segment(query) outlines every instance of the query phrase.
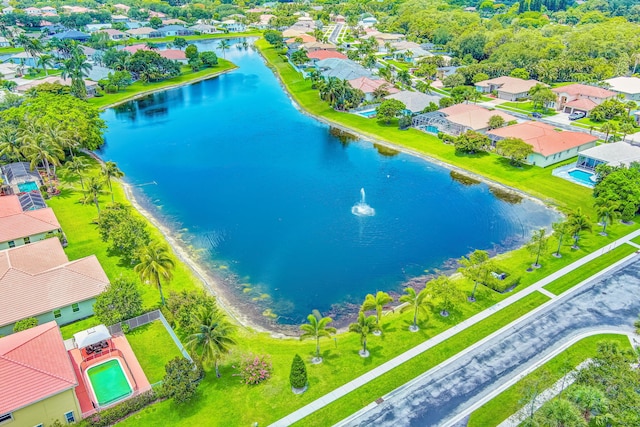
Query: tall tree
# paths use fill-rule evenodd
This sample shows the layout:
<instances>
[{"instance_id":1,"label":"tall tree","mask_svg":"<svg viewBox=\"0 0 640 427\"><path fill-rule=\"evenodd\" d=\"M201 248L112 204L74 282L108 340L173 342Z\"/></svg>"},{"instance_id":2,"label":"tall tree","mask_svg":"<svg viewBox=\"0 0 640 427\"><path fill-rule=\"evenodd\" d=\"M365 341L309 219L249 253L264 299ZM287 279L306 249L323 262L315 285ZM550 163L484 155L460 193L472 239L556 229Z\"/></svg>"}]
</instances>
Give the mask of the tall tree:
<instances>
[{"instance_id":1,"label":"tall tree","mask_svg":"<svg viewBox=\"0 0 640 427\"><path fill-rule=\"evenodd\" d=\"M440 315L444 317L448 316L455 305L464 299L464 295L450 278L444 275L441 275L427 282L426 288L433 299L438 299L439 301Z\"/></svg>"},{"instance_id":2,"label":"tall tree","mask_svg":"<svg viewBox=\"0 0 640 427\"><path fill-rule=\"evenodd\" d=\"M117 166L115 162L111 161L107 161L102 167L102 173L106 180L108 184L112 199L112 203L115 203L114 198L111 179L114 178L118 179L124 176L124 174Z\"/></svg>"},{"instance_id":3,"label":"tall tree","mask_svg":"<svg viewBox=\"0 0 640 427\"><path fill-rule=\"evenodd\" d=\"M614 220L620 218L619 207L618 205L612 202L602 204L597 207L597 213L600 223L603 228L599 234L603 236L607 236L606 227Z\"/></svg>"},{"instance_id":4,"label":"tall tree","mask_svg":"<svg viewBox=\"0 0 640 427\"><path fill-rule=\"evenodd\" d=\"M16 127L9 125L0 126L0 158L4 158L8 161L21 161L24 157L22 146L19 137L18 129Z\"/></svg>"},{"instance_id":5,"label":"tall tree","mask_svg":"<svg viewBox=\"0 0 640 427\"><path fill-rule=\"evenodd\" d=\"M406 304L402 306L401 311L402 312L409 310L413 310L413 322L409 329L412 332L416 332L420 329L417 324L418 312L426 312L427 292L426 288L417 293L413 287L406 287L404 295L400 296L399 302Z\"/></svg>"},{"instance_id":6,"label":"tall tree","mask_svg":"<svg viewBox=\"0 0 640 427\"><path fill-rule=\"evenodd\" d=\"M167 246L157 241L151 241L148 245L142 248L139 254L139 263L134 267L134 271L139 275L142 282L146 283L150 283L157 287L160 293L162 305L166 304L162 289L162 279L168 283L172 280L175 263Z\"/></svg>"},{"instance_id":7,"label":"tall tree","mask_svg":"<svg viewBox=\"0 0 640 427\"><path fill-rule=\"evenodd\" d=\"M582 412L583 419L589 424L593 412L600 413L604 412L608 406L608 401L603 392L597 388L592 386L586 386L582 385L574 388L569 394L569 399L575 403Z\"/></svg>"},{"instance_id":8,"label":"tall tree","mask_svg":"<svg viewBox=\"0 0 640 427\"><path fill-rule=\"evenodd\" d=\"M369 334L377 329L377 322L375 316L365 316L364 312L360 310L357 322L353 323L349 325L349 331L360 334L361 345L364 347L359 351L360 357L368 357L369 353L367 349L367 339Z\"/></svg>"},{"instance_id":9,"label":"tall tree","mask_svg":"<svg viewBox=\"0 0 640 427\"><path fill-rule=\"evenodd\" d=\"M533 154L533 147L521 139L508 137L501 140L496 143L496 151L500 154L510 159L512 165L517 166L521 165L526 160L529 155Z\"/></svg>"},{"instance_id":10,"label":"tall tree","mask_svg":"<svg viewBox=\"0 0 640 427\"><path fill-rule=\"evenodd\" d=\"M366 295L365 299L361 308L364 312L372 310L376 310L376 323L380 329L380 321L382 313L384 306L393 302L395 300L387 293L382 291L378 291L375 296L371 294Z\"/></svg>"},{"instance_id":11,"label":"tall tree","mask_svg":"<svg viewBox=\"0 0 640 427\"><path fill-rule=\"evenodd\" d=\"M473 281L474 284L471 296L467 299L471 302L475 302L476 300L475 296L478 284L483 280L486 282L488 276L492 269L488 252L483 250L476 250L467 257L463 257L458 261L461 266L458 270L464 276Z\"/></svg>"},{"instance_id":12,"label":"tall tree","mask_svg":"<svg viewBox=\"0 0 640 427\"><path fill-rule=\"evenodd\" d=\"M86 61L86 56L77 48L72 50L70 59L65 60L63 64L62 74L61 74L64 79L69 78L71 79L71 94L77 98L82 99L86 99L87 96L86 87L84 80L92 66L91 64Z\"/></svg>"},{"instance_id":13,"label":"tall tree","mask_svg":"<svg viewBox=\"0 0 640 427\"><path fill-rule=\"evenodd\" d=\"M88 179L87 185L87 190L89 199L94 203L97 209L98 213L99 218L101 213L99 202L99 196L102 192L103 188L103 182L97 177L93 176Z\"/></svg>"},{"instance_id":14,"label":"tall tree","mask_svg":"<svg viewBox=\"0 0 640 427\"><path fill-rule=\"evenodd\" d=\"M582 208L577 208L575 211L569 214L568 219L569 228L574 240L574 245L571 247L574 249L579 249L578 242L580 238L582 231L592 231L592 225L588 216L582 212Z\"/></svg>"},{"instance_id":15,"label":"tall tree","mask_svg":"<svg viewBox=\"0 0 640 427\"><path fill-rule=\"evenodd\" d=\"M219 42L218 47L221 51L222 49L223 57L224 58L226 59L226 50L228 50L230 46L229 42L226 40L224 39Z\"/></svg>"},{"instance_id":16,"label":"tall tree","mask_svg":"<svg viewBox=\"0 0 640 427\"><path fill-rule=\"evenodd\" d=\"M548 245L548 238L546 234L547 230L544 228L534 231L531 239L528 245L528 249L530 253L534 254L536 257L534 264L531 266L534 268L540 268L541 266L539 263L541 253L545 251Z\"/></svg>"},{"instance_id":17,"label":"tall tree","mask_svg":"<svg viewBox=\"0 0 640 427\"><path fill-rule=\"evenodd\" d=\"M333 334L337 332L336 328L327 325L333 321L331 317L321 317L320 313L315 309L307 318L308 322L300 326L300 328L304 333L300 336L300 340L311 339L315 339L316 343L316 352L312 363L317 364L322 362L322 358L320 355L320 338L325 337L329 338Z\"/></svg>"},{"instance_id":18,"label":"tall tree","mask_svg":"<svg viewBox=\"0 0 640 427\"><path fill-rule=\"evenodd\" d=\"M556 251L553 255L557 258L561 258L560 251L564 236L569 232L569 225L567 221L561 221L552 224L553 230L557 237L558 241L558 246Z\"/></svg>"},{"instance_id":19,"label":"tall tree","mask_svg":"<svg viewBox=\"0 0 640 427\"><path fill-rule=\"evenodd\" d=\"M75 173L79 178L81 186L83 193L85 189L84 187L83 174L88 168L88 163L81 157L76 157L66 163L67 169Z\"/></svg>"},{"instance_id":20,"label":"tall tree","mask_svg":"<svg viewBox=\"0 0 640 427\"><path fill-rule=\"evenodd\" d=\"M220 379L219 362L222 357L230 351L230 346L237 344L232 335L235 330L235 326L230 323L222 312L218 308L203 307L194 315L194 320L197 325L197 332L191 335L187 343L187 347L191 349L193 353L199 356L203 364L214 361L216 376Z\"/></svg>"},{"instance_id":21,"label":"tall tree","mask_svg":"<svg viewBox=\"0 0 640 427\"><path fill-rule=\"evenodd\" d=\"M52 177L50 165L59 165L61 159L65 156L62 150L59 146L47 139L39 126L34 126L32 122L30 125L26 124L19 129L19 134L18 139L22 147L22 154L30 161L32 171L40 163L45 165L46 172L48 177Z\"/></svg>"},{"instance_id":22,"label":"tall tree","mask_svg":"<svg viewBox=\"0 0 640 427\"><path fill-rule=\"evenodd\" d=\"M52 67L54 63L54 57L51 55L45 54L38 56L38 61L37 65L41 67L45 73L46 77L48 74L47 67L52 68Z\"/></svg>"}]
</instances>

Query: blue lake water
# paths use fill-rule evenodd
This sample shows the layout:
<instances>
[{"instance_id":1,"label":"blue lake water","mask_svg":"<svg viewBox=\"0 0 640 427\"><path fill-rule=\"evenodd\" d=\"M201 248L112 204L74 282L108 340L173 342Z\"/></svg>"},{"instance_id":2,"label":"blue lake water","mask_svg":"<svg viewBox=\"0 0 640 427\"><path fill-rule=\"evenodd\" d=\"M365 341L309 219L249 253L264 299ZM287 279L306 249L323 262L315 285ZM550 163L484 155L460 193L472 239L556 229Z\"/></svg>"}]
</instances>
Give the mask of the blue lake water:
<instances>
[{"instance_id":1,"label":"blue lake water","mask_svg":"<svg viewBox=\"0 0 640 427\"><path fill-rule=\"evenodd\" d=\"M447 261L477 249L508 249L527 241L533 229L549 225L557 215L540 204L525 199L515 204L499 199L486 184L464 185L453 179L448 170L409 155L377 150L370 142L342 140L324 124L297 111L257 52L232 48L225 55L241 68L218 78L153 95L106 111L103 116L108 125L107 143L100 155L106 160L116 161L145 205L193 248L198 249L211 270L227 279L224 283L259 313L269 307L282 323L297 323L315 308L327 313L333 305L347 302L360 303L366 294L378 290L400 290L403 282L441 267ZM361 187L366 190L366 201L375 211L375 216L357 216L351 211L361 198ZM214 48L214 44L199 43L200 48Z\"/></svg>"}]
</instances>

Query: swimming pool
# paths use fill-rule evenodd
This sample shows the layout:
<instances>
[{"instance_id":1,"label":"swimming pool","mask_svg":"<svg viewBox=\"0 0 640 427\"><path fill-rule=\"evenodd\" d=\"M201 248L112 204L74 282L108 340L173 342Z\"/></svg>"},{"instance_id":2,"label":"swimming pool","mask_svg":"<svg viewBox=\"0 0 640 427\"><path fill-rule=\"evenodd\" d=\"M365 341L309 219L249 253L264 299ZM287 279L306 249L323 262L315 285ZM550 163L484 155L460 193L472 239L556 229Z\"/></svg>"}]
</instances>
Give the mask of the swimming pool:
<instances>
[{"instance_id":1,"label":"swimming pool","mask_svg":"<svg viewBox=\"0 0 640 427\"><path fill-rule=\"evenodd\" d=\"M87 371L87 375L94 395L97 400L99 406L104 406L118 401L129 396L132 392L132 388L125 374L120 360L116 359L111 359L103 363L90 367Z\"/></svg>"},{"instance_id":2,"label":"swimming pool","mask_svg":"<svg viewBox=\"0 0 640 427\"><path fill-rule=\"evenodd\" d=\"M376 114L376 110L368 110L366 111L361 111L357 113L357 114L367 118L371 118L375 116Z\"/></svg>"},{"instance_id":3,"label":"swimming pool","mask_svg":"<svg viewBox=\"0 0 640 427\"><path fill-rule=\"evenodd\" d=\"M30 182L26 182L19 184L18 185L19 191L22 192L26 192L35 191L39 189L37 183L33 181L28 181Z\"/></svg>"},{"instance_id":4,"label":"swimming pool","mask_svg":"<svg viewBox=\"0 0 640 427\"><path fill-rule=\"evenodd\" d=\"M567 173L576 181L583 184L591 187L595 187L595 183L591 178L594 174L578 169L573 169Z\"/></svg>"}]
</instances>

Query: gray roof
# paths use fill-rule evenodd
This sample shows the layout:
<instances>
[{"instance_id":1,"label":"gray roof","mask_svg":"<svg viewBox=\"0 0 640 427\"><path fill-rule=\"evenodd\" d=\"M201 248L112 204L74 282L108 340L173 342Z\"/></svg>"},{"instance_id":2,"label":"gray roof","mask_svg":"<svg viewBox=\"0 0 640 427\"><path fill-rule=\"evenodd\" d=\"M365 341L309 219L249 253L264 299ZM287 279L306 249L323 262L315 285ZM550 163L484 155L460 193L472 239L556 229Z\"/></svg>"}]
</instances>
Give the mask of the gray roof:
<instances>
[{"instance_id":1,"label":"gray roof","mask_svg":"<svg viewBox=\"0 0 640 427\"><path fill-rule=\"evenodd\" d=\"M74 30L70 30L65 32L56 34L51 37L53 38L62 39L83 40L88 40L91 36L87 34L79 31Z\"/></svg>"},{"instance_id":2,"label":"gray roof","mask_svg":"<svg viewBox=\"0 0 640 427\"><path fill-rule=\"evenodd\" d=\"M640 147L623 142L617 142L615 143L604 144L579 152L580 156L588 157L594 159L606 162L609 166L617 166L622 165L627 166L634 162L640 162Z\"/></svg>"},{"instance_id":3,"label":"gray roof","mask_svg":"<svg viewBox=\"0 0 640 427\"><path fill-rule=\"evenodd\" d=\"M414 113L423 111L425 107L426 107L432 102L438 105L441 98L439 96L429 95L419 92L406 91L402 91L397 93L389 95L384 98L389 99L394 99L398 100L402 102L406 105L407 109Z\"/></svg>"},{"instance_id":4,"label":"gray roof","mask_svg":"<svg viewBox=\"0 0 640 427\"><path fill-rule=\"evenodd\" d=\"M178 25L168 25L159 28L155 31L161 32L176 31L188 31L184 26Z\"/></svg>"},{"instance_id":5,"label":"gray roof","mask_svg":"<svg viewBox=\"0 0 640 427\"><path fill-rule=\"evenodd\" d=\"M334 77L341 79L349 80L361 77L367 77L371 78L373 75L371 71L350 60L334 58L329 58L317 62L316 65L321 71L321 75L327 78Z\"/></svg>"},{"instance_id":6,"label":"gray roof","mask_svg":"<svg viewBox=\"0 0 640 427\"><path fill-rule=\"evenodd\" d=\"M41 183L41 179L39 173L36 171L32 171L28 162L14 162L0 167L0 169L7 179L8 183L21 182L26 178L31 178L35 179L39 183Z\"/></svg>"}]
</instances>

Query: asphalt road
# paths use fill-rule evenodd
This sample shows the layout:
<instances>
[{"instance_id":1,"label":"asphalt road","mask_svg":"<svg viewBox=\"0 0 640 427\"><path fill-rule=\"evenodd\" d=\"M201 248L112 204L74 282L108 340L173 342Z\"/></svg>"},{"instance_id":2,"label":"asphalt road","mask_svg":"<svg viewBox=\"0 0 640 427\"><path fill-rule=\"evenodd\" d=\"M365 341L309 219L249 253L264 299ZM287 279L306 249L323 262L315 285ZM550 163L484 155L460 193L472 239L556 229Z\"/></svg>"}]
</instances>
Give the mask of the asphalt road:
<instances>
[{"instance_id":1,"label":"asphalt road","mask_svg":"<svg viewBox=\"0 0 640 427\"><path fill-rule=\"evenodd\" d=\"M635 260L557 301L482 345L459 357L435 372L424 376L410 385L399 388L386 397L384 402L355 419L339 425L354 426L421 426L446 426L458 415L476 401L538 361L575 335L597 328L617 329L629 333L640 312L640 260Z\"/></svg>"}]
</instances>

